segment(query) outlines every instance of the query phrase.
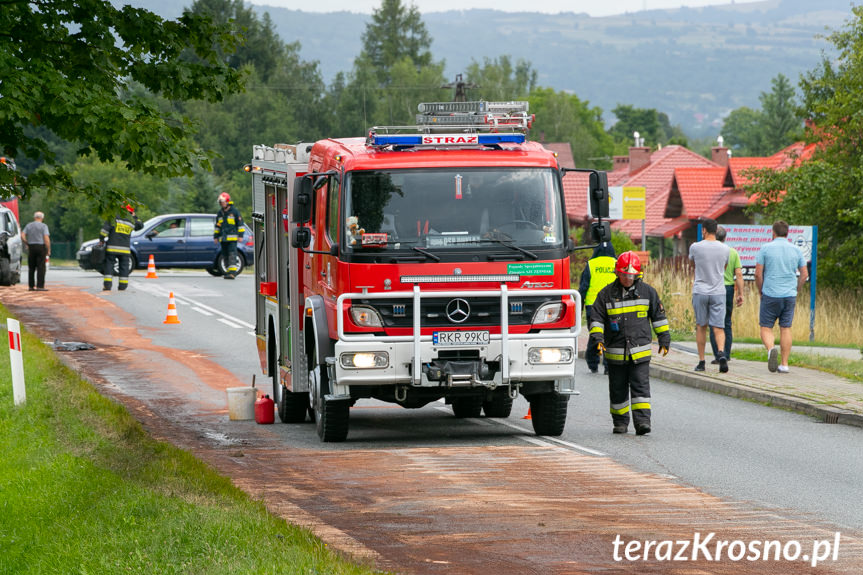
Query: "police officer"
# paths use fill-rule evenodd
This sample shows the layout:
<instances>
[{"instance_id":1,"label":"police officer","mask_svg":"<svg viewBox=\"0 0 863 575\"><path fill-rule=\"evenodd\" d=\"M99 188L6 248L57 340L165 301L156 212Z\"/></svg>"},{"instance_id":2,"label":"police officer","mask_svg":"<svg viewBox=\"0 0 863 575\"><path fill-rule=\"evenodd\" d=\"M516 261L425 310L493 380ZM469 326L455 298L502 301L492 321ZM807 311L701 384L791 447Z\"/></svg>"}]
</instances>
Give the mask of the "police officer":
<instances>
[{"instance_id":1,"label":"police officer","mask_svg":"<svg viewBox=\"0 0 863 575\"><path fill-rule=\"evenodd\" d=\"M604 353L608 364L610 407L613 423L613 433L622 434L627 432L631 411L636 434L643 435L651 432L651 412L649 378L649 364L651 357L651 344L653 332L657 335L660 353L666 356L670 343L669 324L662 304L656 291L641 279L641 265L638 256L630 250L618 256L615 268L616 280L601 290L595 299L591 313L590 333L599 353Z\"/></svg>"},{"instance_id":2,"label":"police officer","mask_svg":"<svg viewBox=\"0 0 863 575\"><path fill-rule=\"evenodd\" d=\"M143 224L138 218L133 207L127 204L124 212L105 222L100 233L100 244L105 244L105 258L103 278L103 291L110 291L112 287L112 280L115 261L119 261L119 274L118 289L122 291L128 288L128 279L132 265L130 243L131 232L142 229Z\"/></svg>"},{"instance_id":3,"label":"police officer","mask_svg":"<svg viewBox=\"0 0 863 575\"><path fill-rule=\"evenodd\" d=\"M591 317L590 310L600 290L607 285L615 280L615 267L616 261L614 248L610 242L604 242L595 248L592 257L587 263L581 275L579 291L585 308L586 320L589 326ZM595 341L590 338L585 351L585 359L591 373L597 373L600 359L596 349ZM607 364L604 360L605 371L607 375Z\"/></svg>"},{"instance_id":4,"label":"police officer","mask_svg":"<svg viewBox=\"0 0 863 575\"><path fill-rule=\"evenodd\" d=\"M221 254L225 262L226 272L222 278L226 279L233 279L237 276L238 264L237 243L243 236L245 229L241 215L232 202L229 194L223 193L217 198L221 207L216 216L214 235L214 242L221 244Z\"/></svg>"}]
</instances>

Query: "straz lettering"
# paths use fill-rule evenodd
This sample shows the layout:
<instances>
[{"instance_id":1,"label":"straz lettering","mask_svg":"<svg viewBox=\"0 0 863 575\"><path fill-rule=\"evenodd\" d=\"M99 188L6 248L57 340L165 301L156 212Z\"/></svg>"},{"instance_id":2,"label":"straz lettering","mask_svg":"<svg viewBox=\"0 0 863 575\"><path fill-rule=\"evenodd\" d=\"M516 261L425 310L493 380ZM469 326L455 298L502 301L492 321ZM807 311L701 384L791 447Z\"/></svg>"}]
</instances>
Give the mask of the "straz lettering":
<instances>
[{"instance_id":1,"label":"straz lettering","mask_svg":"<svg viewBox=\"0 0 863 575\"><path fill-rule=\"evenodd\" d=\"M444 144L457 144L474 145L478 144L478 135L424 135L422 138L422 143L427 145Z\"/></svg>"},{"instance_id":2,"label":"straz lettering","mask_svg":"<svg viewBox=\"0 0 863 575\"><path fill-rule=\"evenodd\" d=\"M531 288L553 288L554 286L553 282L534 282L526 281L519 287L528 289Z\"/></svg>"}]
</instances>

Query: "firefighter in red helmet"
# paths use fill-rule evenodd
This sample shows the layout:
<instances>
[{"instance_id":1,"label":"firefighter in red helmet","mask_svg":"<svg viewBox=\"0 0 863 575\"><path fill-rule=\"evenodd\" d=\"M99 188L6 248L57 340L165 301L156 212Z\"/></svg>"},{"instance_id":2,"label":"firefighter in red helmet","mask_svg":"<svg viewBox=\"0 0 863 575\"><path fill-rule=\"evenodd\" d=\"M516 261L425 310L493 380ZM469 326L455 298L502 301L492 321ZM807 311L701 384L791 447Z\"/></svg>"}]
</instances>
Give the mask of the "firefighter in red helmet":
<instances>
[{"instance_id":1,"label":"firefighter in red helmet","mask_svg":"<svg viewBox=\"0 0 863 575\"><path fill-rule=\"evenodd\" d=\"M651 413L649 375L652 335L656 334L661 355L667 354L670 343L669 325L664 308L655 289L643 281L641 263L637 255L629 250L618 257L615 269L617 279L601 290L597 296L590 314L590 345L594 345L600 353L604 353L608 366L610 407L613 423L613 433L627 433L631 412L636 434L643 435L651 432Z\"/></svg>"},{"instance_id":2,"label":"firefighter in red helmet","mask_svg":"<svg viewBox=\"0 0 863 575\"><path fill-rule=\"evenodd\" d=\"M142 229L143 224L139 219L134 208L130 204L126 204L118 213L104 223L100 233L100 245L105 246L105 256L102 291L110 291L112 287L113 273L116 266L119 275L118 288L122 292L128 288L128 279L132 268L131 241L131 235L133 231Z\"/></svg>"},{"instance_id":3,"label":"firefighter in red helmet","mask_svg":"<svg viewBox=\"0 0 863 575\"><path fill-rule=\"evenodd\" d=\"M238 264L237 242L242 239L245 229L241 215L231 200L230 195L226 193L221 193L218 198L221 209L217 212L214 233L214 242L221 244L221 258L224 262L225 270L223 279L233 279L237 276Z\"/></svg>"}]
</instances>

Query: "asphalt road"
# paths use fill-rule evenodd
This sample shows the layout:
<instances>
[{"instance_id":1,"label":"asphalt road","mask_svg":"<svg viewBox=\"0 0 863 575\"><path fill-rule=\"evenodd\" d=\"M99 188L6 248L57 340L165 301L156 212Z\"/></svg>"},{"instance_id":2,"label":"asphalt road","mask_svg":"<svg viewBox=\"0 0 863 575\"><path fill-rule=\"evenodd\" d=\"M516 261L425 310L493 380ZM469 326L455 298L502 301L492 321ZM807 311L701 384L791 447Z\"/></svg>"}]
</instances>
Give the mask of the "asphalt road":
<instances>
[{"instance_id":1,"label":"asphalt road","mask_svg":"<svg viewBox=\"0 0 863 575\"><path fill-rule=\"evenodd\" d=\"M820 423L808 417L656 380L652 381L653 433L646 437L612 435L607 405L607 384L603 375L590 375L580 360L581 395L571 399L567 429L560 439L534 437L529 421L521 418L527 413L527 403L518 398L511 417L505 420L477 419L456 421L448 407L438 402L414 411L374 401L361 401L352 409L349 442L342 444L320 444L313 425L273 425L269 431L291 447L330 450L384 450L402 447L518 446L527 443L555 444L583 455L606 456L635 470L661 475L729 500L782 510L784 514L835 525L843 529L863 530L863 480L863 452L860 448L863 429ZM134 273L127 293L102 294L136 317L139 330L160 345L198 352L218 363L247 385L256 373L259 388L269 385L260 372L253 334L252 275L247 271L232 282L197 272L159 270L159 281L143 279L143 272ZM70 269L51 269L48 281L87 287L87 291L100 294L100 277L94 273ZM181 326L163 325L170 291L174 291ZM224 418L224 433L255 423L229 422ZM213 392L212 404L224 403L224 394Z\"/></svg>"}]
</instances>

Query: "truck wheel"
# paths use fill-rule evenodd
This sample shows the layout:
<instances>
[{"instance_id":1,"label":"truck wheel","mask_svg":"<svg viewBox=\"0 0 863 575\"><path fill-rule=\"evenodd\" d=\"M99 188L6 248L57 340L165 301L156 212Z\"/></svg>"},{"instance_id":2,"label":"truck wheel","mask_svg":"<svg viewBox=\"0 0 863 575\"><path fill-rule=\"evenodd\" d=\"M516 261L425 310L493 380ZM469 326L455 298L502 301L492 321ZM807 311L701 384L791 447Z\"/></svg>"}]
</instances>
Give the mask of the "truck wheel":
<instances>
[{"instance_id":1,"label":"truck wheel","mask_svg":"<svg viewBox=\"0 0 863 575\"><path fill-rule=\"evenodd\" d=\"M534 430L537 435L548 436L560 436L563 432L565 426L569 396L560 394L556 392L552 392L535 395L530 397L531 418Z\"/></svg>"},{"instance_id":2,"label":"truck wheel","mask_svg":"<svg viewBox=\"0 0 863 575\"><path fill-rule=\"evenodd\" d=\"M310 392L309 397L313 407L318 435L322 442L344 442L348 434L350 402L345 401L325 401L325 397L329 392L329 382L326 367L318 363L317 352L312 345L311 355L308 359L309 370L309 384Z\"/></svg>"},{"instance_id":3,"label":"truck wheel","mask_svg":"<svg viewBox=\"0 0 863 575\"><path fill-rule=\"evenodd\" d=\"M280 420L284 423L304 423L309 406L309 398L308 394L304 392L300 393L289 391L279 380L277 367L273 376L273 397L277 407Z\"/></svg>"},{"instance_id":4,"label":"truck wheel","mask_svg":"<svg viewBox=\"0 0 863 575\"><path fill-rule=\"evenodd\" d=\"M454 414L456 418L476 418L480 416L483 405L482 397L477 396L475 397L463 397L453 398L451 405Z\"/></svg>"},{"instance_id":5,"label":"truck wheel","mask_svg":"<svg viewBox=\"0 0 863 575\"><path fill-rule=\"evenodd\" d=\"M513 405L513 400L510 396L506 388L495 393L491 400L483 402L482 407L486 417L499 418L506 418L510 416Z\"/></svg>"}]
</instances>

